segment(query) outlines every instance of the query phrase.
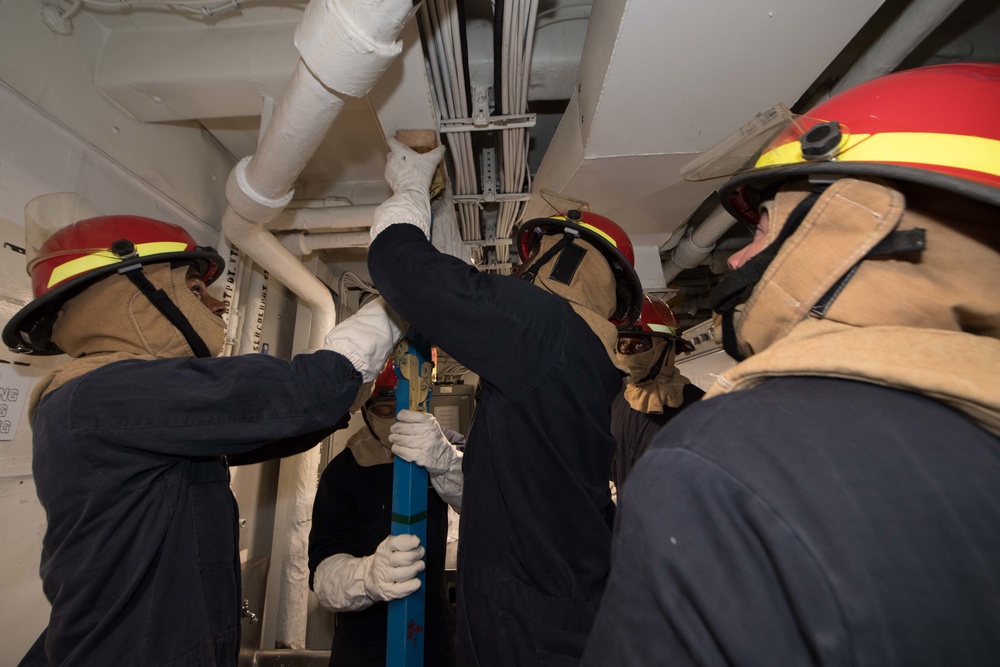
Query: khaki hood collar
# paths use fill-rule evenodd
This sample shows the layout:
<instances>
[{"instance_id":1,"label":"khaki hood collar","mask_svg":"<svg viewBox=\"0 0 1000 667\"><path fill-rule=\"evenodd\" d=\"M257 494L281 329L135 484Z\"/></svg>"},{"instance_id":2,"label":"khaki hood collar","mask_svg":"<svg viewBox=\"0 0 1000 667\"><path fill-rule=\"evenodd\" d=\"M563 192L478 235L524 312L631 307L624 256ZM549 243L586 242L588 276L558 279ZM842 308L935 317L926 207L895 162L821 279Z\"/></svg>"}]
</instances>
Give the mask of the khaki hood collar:
<instances>
[{"instance_id":1,"label":"khaki hood collar","mask_svg":"<svg viewBox=\"0 0 1000 667\"><path fill-rule=\"evenodd\" d=\"M997 208L957 195L919 186L841 179L827 188L792 235L785 241L745 304L734 316L737 343L747 359L722 375L707 397L755 386L769 377L812 376L853 379L918 393L960 410L992 433L1000 435L1000 310L1000 226L995 224ZM920 232L927 239L920 253L868 257L870 251L893 231ZM772 224L767 231L772 241L808 190L792 184L779 192L771 209ZM827 308L816 314L815 307L822 297Z\"/></svg>"},{"instance_id":2,"label":"khaki hood collar","mask_svg":"<svg viewBox=\"0 0 1000 667\"><path fill-rule=\"evenodd\" d=\"M648 414L663 414L665 406L674 409L684 404L684 389L686 385L690 384L690 380L681 374L674 365L669 368L665 366L657 377L641 384L630 384L625 388L624 397L631 407L636 411Z\"/></svg>"},{"instance_id":3,"label":"khaki hood collar","mask_svg":"<svg viewBox=\"0 0 1000 667\"><path fill-rule=\"evenodd\" d=\"M29 419L33 420L38 403L44 395L89 372L108 364L127 359L146 359L189 357L195 356L181 332L163 316L142 292L126 277L113 274L88 287L78 295L65 303L53 327L53 341L73 359L56 369L37 384L29 401ZM167 263L144 265L143 271L154 286L165 291L207 345L212 356L220 355L223 347L225 331L224 321L208 309L186 286L187 265L173 268Z\"/></svg>"},{"instance_id":4,"label":"khaki hood collar","mask_svg":"<svg viewBox=\"0 0 1000 667\"><path fill-rule=\"evenodd\" d=\"M787 337L722 374L705 398L754 387L770 378L786 376L814 376L857 380L917 393L946 404L962 412L991 433L1000 436L1000 372L1000 340L961 332L893 326L856 327L831 321L807 320L794 329Z\"/></svg>"},{"instance_id":5,"label":"khaki hood collar","mask_svg":"<svg viewBox=\"0 0 1000 667\"><path fill-rule=\"evenodd\" d=\"M374 437L366 424L365 426L351 436L344 447L350 450L359 466L369 467L393 462L394 456L390 449L383 445Z\"/></svg>"}]
</instances>

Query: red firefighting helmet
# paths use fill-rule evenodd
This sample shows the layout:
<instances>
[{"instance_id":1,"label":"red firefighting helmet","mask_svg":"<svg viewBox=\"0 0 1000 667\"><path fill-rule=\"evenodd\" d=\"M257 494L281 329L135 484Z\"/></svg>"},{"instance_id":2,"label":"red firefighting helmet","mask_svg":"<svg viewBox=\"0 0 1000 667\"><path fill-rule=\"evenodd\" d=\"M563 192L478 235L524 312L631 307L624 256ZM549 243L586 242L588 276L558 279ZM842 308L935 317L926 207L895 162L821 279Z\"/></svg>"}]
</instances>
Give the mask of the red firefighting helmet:
<instances>
[{"instance_id":1,"label":"red firefighting helmet","mask_svg":"<svg viewBox=\"0 0 1000 667\"><path fill-rule=\"evenodd\" d=\"M393 363L393 359L389 358L383 371L376 377L373 389L372 399L387 398L395 398L397 383L397 377Z\"/></svg>"},{"instance_id":2,"label":"red firefighting helmet","mask_svg":"<svg viewBox=\"0 0 1000 667\"><path fill-rule=\"evenodd\" d=\"M756 223L759 193L769 186L806 175L844 175L880 177L936 187L991 204L1000 204L1000 63L957 63L906 70L873 79L836 95L808 112L810 118L827 120L810 124L793 123L766 147L751 170L734 176L720 190L722 203L733 215Z\"/></svg>"},{"instance_id":3,"label":"red firefighting helmet","mask_svg":"<svg viewBox=\"0 0 1000 667\"><path fill-rule=\"evenodd\" d=\"M640 315L634 323L618 327L619 336L645 335L675 340L678 351L693 351L694 345L681 337L678 322L670 307L658 297L643 294L643 301Z\"/></svg>"},{"instance_id":4,"label":"red firefighting helmet","mask_svg":"<svg viewBox=\"0 0 1000 667\"><path fill-rule=\"evenodd\" d=\"M62 304L96 281L129 266L166 262L189 263L195 266L206 285L212 283L222 272L225 263L213 248L197 246L192 237L182 227L149 218L126 215L93 217L75 222L55 232L40 245L35 256L30 258L27 266L35 299L13 316L3 330L3 341L13 351L44 355L58 354L62 352L51 340L51 330Z\"/></svg>"},{"instance_id":5,"label":"red firefighting helmet","mask_svg":"<svg viewBox=\"0 0 1000 667\"><path fill-rule=\"evenodd\" d=\"M610 265L616 282L616 296L617 308L610 319L615 325L629 324L639 316L642 297L642 285L634 267L635 261L633 246L628 236L621 227L608 218L588 211L571 210L563 214L529 220L522 225L518 233L518 250L520 259L525 262L543 235L575 233L599 250Z\"/></svg>"}]
</instances>

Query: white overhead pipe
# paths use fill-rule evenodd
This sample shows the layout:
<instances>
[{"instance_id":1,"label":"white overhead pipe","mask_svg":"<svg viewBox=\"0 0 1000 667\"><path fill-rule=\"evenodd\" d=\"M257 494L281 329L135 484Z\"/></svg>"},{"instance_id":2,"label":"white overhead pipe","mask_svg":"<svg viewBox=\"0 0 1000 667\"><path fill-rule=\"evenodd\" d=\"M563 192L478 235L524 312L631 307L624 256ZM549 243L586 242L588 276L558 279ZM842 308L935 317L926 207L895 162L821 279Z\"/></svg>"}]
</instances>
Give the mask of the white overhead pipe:
<instances>
[{"instance_id":1,"label":"white overhead pipe","mask_svg":"<svg viewBox=\"0 0 1000 667\"><path fill-rule=\"evenodd\" d=\"M320 250L351 247L368 247L370 239L370 231L361 232L344 232L309 234L300 232L282 235L279 240L281 244L296 256L304 256Z\"/></svg>"},{"instance_id":2,"label":"white overhead pipe","mask_svg":"<svg viewBox=\"0 0 1000 667\"><path fill-rule=\"evenodd\" d=\"M262 225L276 218L292 199L292 186L345 104L345 98L365 96L402 50L399 33L416 10L411 0L311 0L295 33L295 44L301 57L260 141L256 154L240 161L230 175L226 188L229 204L222 218L223 231L246 255L300 297L311 313L307 348L318 348L336 321L336 308L328 288ZM271 553L287 554L280 566L280 580L269 576L268 591L278 597L277 624L268 623L270 616L265 609L265 635L273 641L278 633L281 641L296 649L304 647L308 596L306 546L319 464L318 447L283 463L279 475L279 492L285 500L278 499L287 510L287 542L275 545ZM272 557L272 571L279 570Z\"/></svg>"},{"instance_id":3,"label":"white overhead pipe","mask_svg":"<svg viewBox=\"0 0 1000 667\"><path fill-rule=\"evenodd\" d=\"M266 224L266 228L271 231L334 231L343 229L370 228L377 205L366 205L342 206L311 208L287 209L282 212L272 221Z\"/></svg>"},{"instance_id":4,"label":"white overhead pipe","mask_svg":"<svg viewBox=\"0 0 1000 667\"><path fill-rule=\"evenodd\" d=\"M681 271L697 267L707 259L713 251L718 240L725 232L735 224L736 220L721 206L717 208L694 229L687 232L672 250L669 257L663 262L663 273L665 281L668 285Z\"/></svg>"},{"instance_id":5,"label":"white overhead pipe","mask_svg":"<svg viewBox=\"0 0 1000 667\"><path fill-rule=\"evenodd\" d=\"M402 50L399 33L416 10L411 0L311 0L295 33L295 45L302 56L261 140L256 154L240 161L231 173L227 186L228 207L223 216L223 230L232 242L302 299L313 313L308 346L318 348L336 321L335 307L327 288L263 227L286 207L292 196L291 186L314 153L330 126L345 104L345 97L359 97L366 94Z\"/></svg>"},{"instance_id":6,"label":"white overhead pipe","mask_svg":"<svg viewBox=\"0 0 1000 667\"><path fill-rule=\"evenodd\" d=\"M963 4L963 0L912 0L896 19L864 52L830 90L829 97L842 91L869 80L891 72L936 28L958 7Z\"/></svg>"}]
</instances>

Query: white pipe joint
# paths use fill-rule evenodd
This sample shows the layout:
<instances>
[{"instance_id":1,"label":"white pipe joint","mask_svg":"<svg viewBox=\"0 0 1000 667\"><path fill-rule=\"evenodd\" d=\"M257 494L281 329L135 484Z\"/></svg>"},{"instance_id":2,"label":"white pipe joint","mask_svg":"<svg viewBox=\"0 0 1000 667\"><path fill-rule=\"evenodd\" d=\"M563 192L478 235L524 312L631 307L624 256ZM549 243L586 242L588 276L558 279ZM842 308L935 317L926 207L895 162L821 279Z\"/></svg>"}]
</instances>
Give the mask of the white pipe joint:
<instances>
[{"instance_id":1,"label":"white pipe joint","mask_svg":"<svg viewBox=\"0 0 1000 667\"><path fill-rule=\"evenodd\" d=\"M367 248L370 241L370 232L359 232L322 233L318 234L296 233L282 235L279 239L282 245L296 256L304 256L317 251L351 247L360 247Z\"/></svg>"},{"instance_id":2,"label":"white pipe joint","mask_svg":"<svg viewBox=\"0 0 1000 667\"><path fill-rule=\"evenodd\" d=\"M417 10L412 0L312 0L307 6L294 38L295 45L309 69L327 88L352 97L361 97L367 93L402 50L402 42L397 39L404 26Z\"/></svg>"},{"instance_id":3,"label":"white pipe joint","mask_svg":"<svg viewBox=\"0 0 1000 667\"><path fill-rule=\"evenodd\" d=\"M230 205L236 214L245 220L261 224L271 221L279 215L291 200L295 191L291 190L279 198L271 198L261 194L254 189L247 177L247 168L253 156L249 156L240 160L231 172L226 185L226 194Z\"/></svg>"},{"instance_id":4,"label":"white pipe joint","mask_svg":"<svg viewBox=\"0 0 1000 667\"><path fill-rule=\"evenodd\" d=\"M663 272L665 281L669 284L681 271L697 267L708 259L720 237L737 221L724 210L720 206L694 229L687 232L672 250L669 257L663 264Z\"/></svg>"},{"instance_id":5,"label":"white pipe joint","mask_svg":"<svg viewBox=\"0 0 1000 667\"><path fill-rule=\"evenodd\" d=\"M287 209L266 226L271 231L305 230L316 232L331 232L354 228L370 228L378 204L335 207Z\"/></svg>"},{"instance_id":6,"label":"white pipe joint","mask_svg":"<svg viewBox=\"0 0 1000 667\"><path fill-rule=\"evenodd\" d=\"M685 269L695 268L708 258L715 246L715 242L713 241L704 246L698 244L695 240L693 233L689 233L683 238L673 250L671 254L671 259L673 263Z\"/></svg>"}]
</instances>

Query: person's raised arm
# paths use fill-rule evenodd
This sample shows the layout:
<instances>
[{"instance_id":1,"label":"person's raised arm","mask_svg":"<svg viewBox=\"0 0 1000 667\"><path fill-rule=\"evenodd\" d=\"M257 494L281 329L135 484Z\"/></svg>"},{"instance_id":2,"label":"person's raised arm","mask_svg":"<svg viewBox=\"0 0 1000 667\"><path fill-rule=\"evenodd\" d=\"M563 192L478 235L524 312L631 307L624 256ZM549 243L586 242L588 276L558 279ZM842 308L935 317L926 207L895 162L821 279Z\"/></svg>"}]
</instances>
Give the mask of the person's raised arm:
<instances>
[{"instance_id":1,"label":"person's raised arm","mask_svg":"<svg viewBox=\"0 0 1000 667\"><path fill-rule=\"evenodd\" d=\"M565 302L530 284L505 276L482 273L459 259L439 252L427 239L430 226L429 184L441 154L438 150L422 155L395 141L389 141L392 148L386 167L386 178L396 193L375 211L368 262L373 281L386 301L423 335L502 392L512 397L530 386L544 375L563 345L565 332L562 319L554 314L558 307L569 308Z\"/></svg>"},{"instance_id":2,"label":"person's raised arm","mask_svg":"<svg viewBox=\"0 0 1000 667\"><path fill-rule=\"evenodd\" d=\"M391 137L387 139L391 150L386 163L385 177L394 194L375 210L370 238L374 240L382 231L395 224L406 224L418 227L429 240L431 225L431 209L429 195L429 188L435 171L445 152L445 146L440 146L426 153L418 153Z\"/></svg>"}]
</instances>

